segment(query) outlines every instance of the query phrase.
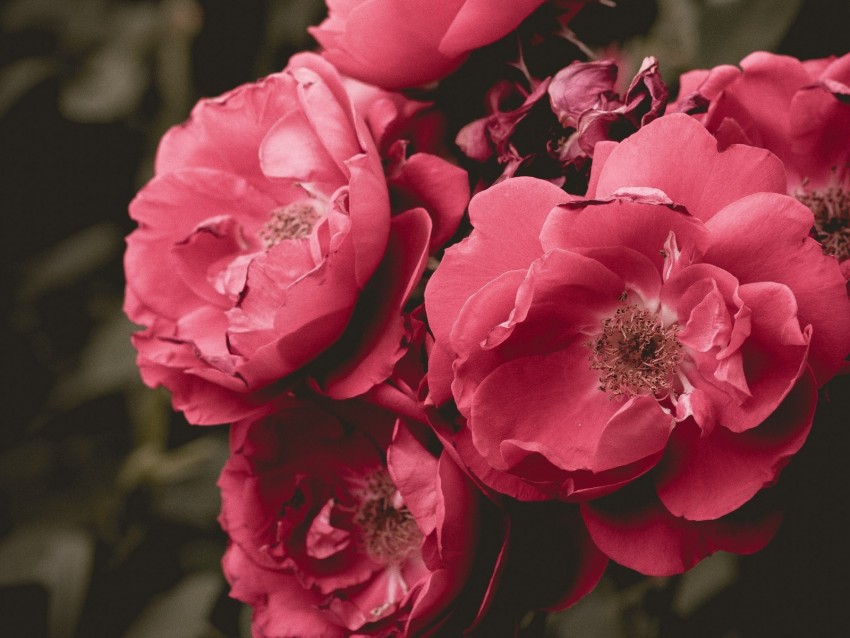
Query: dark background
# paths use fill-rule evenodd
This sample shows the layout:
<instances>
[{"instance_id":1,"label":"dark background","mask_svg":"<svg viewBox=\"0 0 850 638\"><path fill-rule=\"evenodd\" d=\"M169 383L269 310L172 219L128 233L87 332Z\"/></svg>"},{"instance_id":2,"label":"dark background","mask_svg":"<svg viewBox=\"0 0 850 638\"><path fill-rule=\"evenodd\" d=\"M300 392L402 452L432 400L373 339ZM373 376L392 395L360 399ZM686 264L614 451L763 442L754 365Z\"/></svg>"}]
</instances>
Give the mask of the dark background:
<instances>
[{"instance_id":1,"label":"dark background","mask_svg":"<svg viewBox=\"0 0 850 638\"><path fill-rule=\"evenodd\" d=\"M125 208L150 175L157 140L168 127L184 119L197 98L217 94L283 67L291 53L314 45L304 28L323 19L324 5L317 0L7 0L0 3L0 210L2 214L2 428L0 432L0 636L63 638L249 636L247 611L230 599L218 565L226 542L215 520L219 506L215 480L227 454L226 429L192 427L170 409L167 393L146 389L138 379L128 335L134 330L121 313L123 237L134 228ZM844 636L850 626L850 528L850 404L847 377L832 382L809 441L783 474L776 492L787 504L786 519L776 539L758 555L742 558L719 553L682 578L646 578L613 566L596 592L572 609L549 619L547 635L585 637L687 636L691 637ZM807 58L850 52L850 3L845 0L620 0L618 8L591 7L572 24L581 39L599 49L617 41L620 55L635 68L644 54L656 54L672 87L681 70L735 62L757 47Z\"/></svg>"}]
</instances>

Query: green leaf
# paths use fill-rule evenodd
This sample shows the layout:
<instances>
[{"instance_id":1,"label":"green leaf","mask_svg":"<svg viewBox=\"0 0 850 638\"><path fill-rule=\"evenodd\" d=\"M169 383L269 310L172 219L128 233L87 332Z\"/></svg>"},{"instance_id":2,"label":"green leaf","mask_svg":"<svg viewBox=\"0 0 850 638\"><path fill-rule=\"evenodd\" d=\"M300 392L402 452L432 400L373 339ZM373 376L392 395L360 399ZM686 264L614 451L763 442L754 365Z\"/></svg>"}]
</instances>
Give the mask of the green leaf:
<instances>
[{"instance_id":1,"label":"green leaf","mask_svg":"<svg viewBox=\"0 0 850 638\"><path fill-rule=\"evenodd\" d=\"M80 530L51 527L30 527L19 529L0 544L0 565L4 566L0 574L0 583L10 585L35 582L43 586L48 593L48 625L50 638L73 638L86 596L91 575L94 547L93 539L86 533Z\"/></svg>"},{"instance_id":2,"label":"green leaf","mask_svg":"<svg viewBox=\"0 0 850 638\"><path fill-rule=\"evenodd\" d=\"M718 552L700 563L683 575L673 603L673 610L682 617L687 617L715 595L735 582L738 576L738 559L735 555L724 552Z\"/></svg>"},{"instance_id":3,"label":"green leaf","mask_svg":"<svg viewBox=\"0 0 850 638\"><path fill-rule=\"evenodd\" d=\"M650 32L643 38L633 40L624 46L625 57L637 66L645 56L652 55L659 59L665 79L669 84L676 82L680 74L691 69L712 67L721 64L736 64L749 53L758 50L775 50L799 11L803 0L658 0L658 17Z\"/></svg>"},{"instance_id":4,"label":"green leaf","mask_svg":"<svg viewBox=\"0 0 850 638\"><path fill-rule=\"evenodd\" d=\"M130 336L136 329L123 314L119 308L115 308L106 320L98 326L81 354L78 366L69 374L63 375L52 390L49 403L52 408L67 410L94 398L140 385L139 374L135 364L135 352L131 344Z\"/></svg>"},{"instance_id":5,"label":"green leaf","mask_svg":"<svg viewBox=\"0 0 850 638\"><path fill-rule=\"evenodd\" d=\"M223 586L223 577L217 572L201 572L187 577L171 590L157 597L140 615L128 631L124 634L124 638L201 638L209 633L208 617Z\"/></svg>"}]
</instances>

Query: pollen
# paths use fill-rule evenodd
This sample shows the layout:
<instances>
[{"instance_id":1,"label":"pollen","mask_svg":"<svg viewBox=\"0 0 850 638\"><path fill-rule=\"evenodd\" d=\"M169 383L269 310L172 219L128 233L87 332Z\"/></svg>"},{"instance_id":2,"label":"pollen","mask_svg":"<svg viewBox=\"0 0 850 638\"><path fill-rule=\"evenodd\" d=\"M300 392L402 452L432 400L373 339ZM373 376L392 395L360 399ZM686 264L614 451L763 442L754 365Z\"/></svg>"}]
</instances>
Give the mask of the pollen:
<instances>
[{"instance_id":1,"label":"pollen","mask_svg":"<svg viewBox=\"0 0 850 638\"><path fill-rule=\"evenodd\" d=\"M825 254L834 256L842 261L850 258L850 191L834 184L824 189L798 194L797 199L812 210L815 219L812 231L812 236L821 243Z\"/></svg>"},{"instance_id":2,"label":"pollen","mask_svg":"<svg viewBox=\"0 0 850 638\"><path fill-rule=\"evenodd\" d=\"M301 239L309 236L320 216L313 205L306 202L297 202L285 206L273 209L269 214L269 219L257 234L267 249L272 247L284 240Z\"/></svg>"},{"instance_id":3,"label":"pollen","mask_svg":"<svg viewBox=\"0 0 850 638\"><path fill-rule=\"evenodd\" d=\"M378 563L385 565L401 564L404 560L420 547L422 540L421 532L408 508L403 504L401 496L386 470L381 469L366 478L362 487L359 491L360 503L354 515L354 522L360 529L363 547L368 556Z\"/></svg>"},{"instance_id":4,"label":"pollen","mask_svg":"<svg viewBox=\"0 0 850 638\"><path fill-rule=\"evenodd\" d=\"M656 315L631 304L618 307L613 316L602 321L602 330L587 344L591 350L590 368L599 372L599 389L613 398L643 394L661 395L671 388L676 371L683 357L682 347L676 336L679 325L675 323L665 327Z\"/></svg>"}]
</instances>

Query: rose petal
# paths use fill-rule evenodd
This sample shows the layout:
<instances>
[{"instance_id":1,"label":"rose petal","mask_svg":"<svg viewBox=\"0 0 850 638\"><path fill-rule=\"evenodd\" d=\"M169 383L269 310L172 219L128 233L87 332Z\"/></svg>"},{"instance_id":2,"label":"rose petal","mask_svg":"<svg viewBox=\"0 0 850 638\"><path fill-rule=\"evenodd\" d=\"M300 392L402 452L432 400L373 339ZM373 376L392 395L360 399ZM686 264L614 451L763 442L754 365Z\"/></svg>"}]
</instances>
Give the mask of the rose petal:
<instances>
[{"instance_id":1,"label":"rose petal","mask_svg":"<svg viewBox=\"0 0 850 638\"><path fill-rule=\"evenodd\" d=\"M412 513L424 535L428 535L437 527L437 503L438 495L434 488L434 480L438 472L438 460L428 453L423 444L414 433L411 425L400 419L395 424L392 442L387 452L387 467L393 481L401 494L405 504Z\"/></svg>"},{"instance_id":2,"label":"rose petal","mask_svg":"<svg viewBox=\"0 0 850 638\"><path fill-rule=\"evenodd\" d=\"M129 285L146 307L160 316L176 319L196 306L200 299L213 299L218 306L223 302L208 280L208 267L213 265L213 259L206 259L207 266L201 265L196 277L189 277L186 268L180 268L181 258L172 252L175 242L186 239L201 229L209 220L235 212L234 202L238 200L241 230L232 225L225 234L230 236L231 243L221 247L219 258L230 253L235 258L245 251L237 245L241 242L258 247L257 239L251 238L276 205L273 199L255 189L244 179L216 171L193 169L154 178L136 197L130 205L131 216L142 225L128 237L128 250L125 256L125 269ZM174 271L183 271L184 277L175 281ZM199 258L204 260L204 254L195 254ZM234 250L228 253L227 246Z\"/></svg>"},{"instance_id":3,"label":"rose petal","mask_svg":"<svg viewBox=\"0 0 850 638\"><path fill-rule=\"evenodd\" d=\"M346 635L343 629L331 623L318 608L321 598L301 586L293 575L275 571L266 570L251 564L250 560L237 545L231 544L224 556L223 568L232 584L231 592L234 597L250 602L254 608L252 627L259 636L302 636L306 638L342 638ZM235 577L247 573L253 574L251 579ZM279 614L279 609L285 609L287 613ZM261 586L264 581L268 586Z\"/></svg>"},{"instance_id":4,"label":"rose petal","mask_svg":"<svg viewBox=\"0 0 850 638\"><path fill-rule=\"evenodd\" d=\"M748 146L733 146L722 153L718 152L716 139L701 125L692 118L683 114L672 113L650 123L619 144L608 156L595 188L595 197L607 197L622 187L638 185L660 189L676 203L684 205L690 213L705 222L726 205L752 193L761 192L785 193L786 187L785 171L780 160L768 151ZM643 161L644 157L653 157L651 162Z\"/></svg>"},{"instance_id":5,"label":"rose petal","mask_svg":"<svg viewBox=\"0 0 850 638\"><path fill-rule=\"evenodd\" d=\"M620 564L650 576L664 576L682 573L716 551L729 551L741 554L756 552L770 541L782 517L774 512L755 507L715 521L694 522L672 516L648 489L652 487L647 483L632 486L607 497L582 505L581 514L594 543L607 555Z\"/></svg>"},{"instance_id":6,"label":"rose petal","mask_svg":"<svg viewBox=\"0 0 850 638\"><path fill-rule=\"evenodd\" d=\"M357 124L362 125L362 116L359 118L352 113L351 100L341 87L334 93L328 82L339 83L335 74L327 74L327 80L319 73L307 67L295 67L289 71L296 81L298 95L303 113L321 144L343 174L345 174L345 161L363 152L376 153L374 143L368 135L364 145L358 137ZM297 147L290 147L290 153L300 155L302 151Z\"/></svg>"},{"instance_id":7,"label":"rose petal","mask_svg":"<svg viewBox=\"0 0 850 638\"><path fill-rule=\"evenodd\" d=\"M278 202L289 201L298 194L297 188L287 182L271 183L262 172L257 150L268 131L282 115L298 109L292 77L285 72L271 75L257 82L243 85L217 98L201 100L193 109L189 120L185 123L171 128L161 140L156 156L155 173L159 175L180 171L190 167L211 169L239 176L251 183L254 188L273 197ZM238 136L232 133L238 129Z\"/></svg>"},{"instance_id":8,"label":"rose petal","mask_svg":"<svg viewBox=\"0 0 850 638\"><path fill-rule=\"evenodd\" d=\"M657 489L660 500L671 514L691 520L715 520L737 509L764 488L775 482L781 469L803 444L811 426L817 399L817 391L812 374L807 372L797 383L776 411L757 427L738 435L725 428L716 428L709 436L700 436L697 429L683 425L676 429L666 453L655 475Z\"/></svg>"},{"instance_id":9,"label":"rose petal","mask_svg":"<svg viewBox=\"0 0 850 638\"><path fill-rule=\"evenodd\" d=\"M273 178L296 180L315 184L328 194L348 181L341 167L329 153L303 111L299 110L291 110L283 115L268 131L259 148L260 165L265 176Z\"/></svg>"},{"instance_id":10,"label":"rose petal","mask_svg":"<svg viewBox=\"0 0 850 638\"><path fill-rule=\"evenodd\" d=\"M770 149L782 159L791 158L787 118L776 115L786 112L792 98L798 87L810 83L809 75L799 61L789 56L783 56L758 51L740 61L742 73L725 87L723 93L719 96L717 105L711 109L705 125L711 130L724 118L733 119L741 125L753 144Z\"/></svg>"},{"instance_id":11,"label":"rose petal","mask_svg":"<svg viewBox=\"0 0 850 638\"><path fill-rule=\"evenodd\" d=\"M455 56L498 40L514 29L545 0L464 0L439 44L439 51L448 56Z\"/></svg>"},{"instance_id":12,"label":"rose petal","mask_svg":"<svg viewBox=\"0 0 850 638\"><path fill-rule=\"evenodd\" d=\"M403 209L411 206L422 206L431 214L434 227L430 243L431 252L438 250L455 233L469 201L469 179L466 171L451 164L439 157L425 153L417 153L403 160L396 173L388 178L388 183L396 196L396 207Z\"/></svg>"},{"instance_id":13,"label":"rose petal","mask_svg":"<svg viewBox=\"0 0 850 638\"><path fill-rule=\"evenodd\" d=\"M643 254L661 273L664 263L663 250L671 231L675 234L679 245L690 254L700 252L707 242L708 234L700 221L682 212L665 205L630 197L606 201L590 201L573 203L554 209L546 221L541 233L541 241L544 251L560 248L568 249L624 246Z\"/></svg>"},{"instance_id":14,"label":"rose petal","mask_svg":"<svg viewBox=\"0 0 850 638\"><path fill-rule=\"evenodd\" d=\"M347 548L351 541L350 534L344 530L333 527L330 520L331 512L334 506L334 500L329 500L322 507L309 527L305 541L307 556L320 560L328 558Z\"/></svg>"},{"instance_id":15,"label":"rose petal","mask_svg":"<svg viewBox=\"0 0 850 638\"><path fill-rule=\"evenodd\" d=\"M458 58L441 55L437 50L437 43L457 11L458 4L463 0L448 0L437 5L424 7L412 2L399 3L361 2L349 7L334 9L342 15L335 19L332 11L330 19L309 31L324 48L324 57L344 73L386 88L398 88L423 84L446 74L462 61Z\"/></svg>"},{"instance_id":16,"label":"rose petal","mask_svg":"<svg viewBox=\"0 0 850 638\"><path fill-rule=\"evenodd\" d=\"M807 237L813 223L811 212L792 197L763 193L745 198L728 206L707 223L712 233L712 244L705 254L705 260L733 273L743 283L766 281L781 283L791 288L798 307L798 318L801 325L813 324L809 360L819 386L833 375L850 349L850 303L846 290L846 282L835 259L823 255L820 245ZM770 228L770 242L753 240L762 236Z\"/></svg>"},{"instance_id":17,"label":"rose petal","mask_svg":"<svg viewBox=\"0 0 850 638\"><path fill-rule=\"evenodd\" d=\"M508 270L524 269L541 253L538 235L545 219L552 207L569 199L568 195L551 183L531 178L521 177L502 182L476 195L469 204L470 218L477 231L465 240L447 250L439 268L431 278L425 292L426 309L432 331L437 339L447 339L455 318L468 297L493 278Z\"/></svg>"},{"instance_id":18,"label":"rose petal","mask_svg":"<svg viewBox=\"0 0 850 638\"><path fill-rule=\"evenodd\" d=\"M317 363L319 371L316 375L328 395L337 398L348 398L362 394L389 377L396 363L407 350L402 342L405 331L402 310L425 269L431 226L430 217L423 208L408 211L392 219L390 236L383 261L358 299L357 305L346 329L346 335L338 347L329 350L323 361ZM328 373L322 374L321 369L327 369Z\"/></svg>"},{"instance_id":19,"label":"rose petal","mask_svg":"<svg viewBox=\"0 0 850 638\"><path fill-rule=\"evenodd\" d=\"M450 363L460 374L452 374L451 389L458 408L467 415L472 393L486 374L504 361L499 350L481 347L491 330L502 323L509 321L515 302L517 288L524 280L526 273L521 270L513 270L502 274L489 282L469 298L461 310L450 335L451 351L444 349L451 358Z\"/></svg>"},{"instance_id":20,"label":"rose petal","mask_svg":"<svg viewBox=\"0 0 850 638\"><path fill-rule=\"evenodd\" d=\"M533 444L554 466L571 471L581 470L600 471L641 459L663 448L672 425L670 417L666 418L653 397L639 397L624 404L611 400L599 390L598 374L589 367L589 347L580 342L547 356L535 356L514 360L500 366L481 383L474 395L469 424L475 446L494 468L508 470L515 457L504 458L502 441L515 440ZM603 437L606 427L617 430L631 419L644 424L635 438ZM615 417L621 413L623 421Z\"/></svg>"}]
</instances>

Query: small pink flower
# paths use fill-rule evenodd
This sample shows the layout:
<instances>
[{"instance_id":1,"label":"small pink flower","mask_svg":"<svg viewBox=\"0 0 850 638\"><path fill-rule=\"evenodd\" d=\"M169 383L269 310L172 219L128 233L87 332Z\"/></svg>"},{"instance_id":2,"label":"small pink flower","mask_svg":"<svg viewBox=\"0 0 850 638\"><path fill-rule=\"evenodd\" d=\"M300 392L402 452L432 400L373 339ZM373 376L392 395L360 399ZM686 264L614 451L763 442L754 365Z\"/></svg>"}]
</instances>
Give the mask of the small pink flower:
<instances>
[{"instance_id":1,"label":"small pink flower","mask_svg":"<svg viewBox=\"0 0 850 638\"><path fill-rule=\"evenodd\" d=\"M850 279L850 56L802 61L786 56L757 51L741 61L740 68L728 65L685 73L681 79L681 95L676 108L696 115L724 146L733 143L744 143L768 149L782 160L788 175L788 192L811 208L815 216L813 236L824 245L824 251L839 258L846 278Z\"/></svg>"},{"instance_id":2,"label":"small pink flower","mask_svg":"<svg viewBox=\"0 0 850 638\"><path fill-rule=\"evenodd\" d=\"M775 516L762 519L745 534L733 519L768 484L806 440L817 399L816 389L835 374L850 349L850 306L838 266L808 237L813 214L786 193L785 170L770 152L739 144L718 152L716 139L691 117L676 114L658 118L621 143L597 143L587 198L571 197L548 182L517 176L480 193L470 202L471 236L448 251L426 288L426 310L435 339L427 371L432 403L447 410L456 405L460 428L444 431L472 472L493 489L523 500L597 501L582 506L592 537L611 558L648 574L679 573L718 548L747 553L765 544L776 524ZM617 499L617 491L631 483L645 499Z\"/></svg>"},{"instance_id":3,"label":"small pink flower","mask_svg":"<svg viewBox=\"0 0 850 638\"><path fill-rule=\"evenodd\" d=\"M515 29L522 21L547 0L442 0L438 2L398 2L394 0L328 0L329 17L320 25L309 30L325 50L323 55L344 73L379 86L397 88L418 86L441 78L457 68L472 50L494 42ZM553 0L559 11L567 17L574 15L587 0Z\"/></svg>"},{"instance_id":4,"label":"small pink flower","mask_svg":"<svg viewBox=\"0 0 850 638\"><path fill-rule=\"evenodd\" d=\"M156 159L156 175L131 203L130 212L140 227L129 236L125 264L127 279L125 309L131 320L147 328L133 337L143 378L150 386L163 385L172 390L174 406L196 424L222 423L268 412L281 389L305 376L331 396L344 398L361 394L387 377L403 351L404 323L400 312L422 272L429 253L452 235L467 203L468 186L465 172L430 154L409 154L402 140L393 145L392 175L386 178L377 142L392 145L392 131L417 108L402 97L360 87L352 99L335 69L315 54L295 56L285 71L236 89L220 97L199 102L188 122L170 130L162 140Z\"/></svg>"}]
</instances>

